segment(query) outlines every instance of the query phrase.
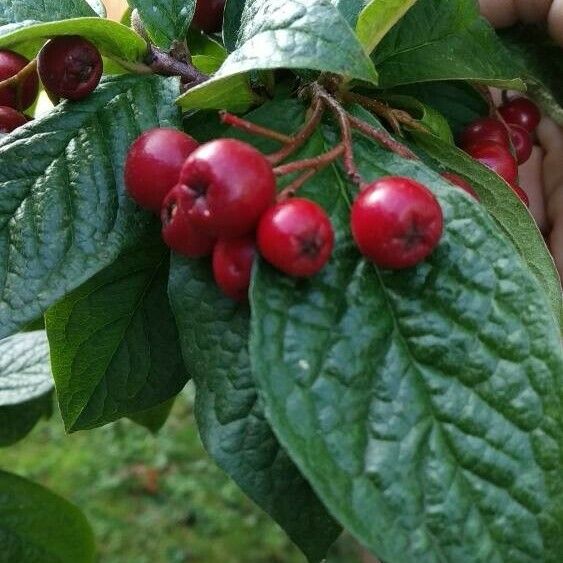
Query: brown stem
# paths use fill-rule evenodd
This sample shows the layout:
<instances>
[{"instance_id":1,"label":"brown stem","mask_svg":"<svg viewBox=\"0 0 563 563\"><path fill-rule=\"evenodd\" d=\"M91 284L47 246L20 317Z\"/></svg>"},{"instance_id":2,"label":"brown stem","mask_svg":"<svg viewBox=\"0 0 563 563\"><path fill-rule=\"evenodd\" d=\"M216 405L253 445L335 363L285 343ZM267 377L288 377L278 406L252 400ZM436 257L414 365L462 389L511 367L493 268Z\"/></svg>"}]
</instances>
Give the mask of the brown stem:
<instances>
[{"instance_id":1,"label":"brown stem","mask_svg":"<svg viewBox=\"0 0 563 563\"><path fill-rule=\"evenodd\" d=\"M22 107L21 100L23 85L28 76L37 70L37 60L36 58L32 60L17 73L11 77L0 82L0 90L10 87L16 87L16 100L18 109L26 109Z\"/></svg>"},{"instance_id":2,"label":"brown stem","mask_svg":"<svg viewBox=\"0 0 563 563\"><path fill-rule=\"evenodd\" d=\"M281 202L288 198L293 197L300 188L310 179L317 173L317 170L311 169L302 174L282 190L277 197L277 201Z\"/></svg>"},{"instance_id":3,"label":"brown stem","mask_svg":"<svg viewBox=\"0 0 563 563\"><path fill-rule=\"evenodd\" d=\"M325 110L325 106L321 100L315 100L312 107L312 113L300 131L295 135L293 137L289 143L277 152L271 154L267 157L270 163L274 166L282 162L297 151L311 136L320 123L323 114Z\"/></svg>"},{"instance_id":4,"label":"brown stem","mask_svg":"<svg viewBox=\"0 0 563 563\"><path fill-rule=\"evenodd\" d=\"M220 114L221 122L251 134L267 138L286 144L292 143L293 138L289 136L271 129L263 127L241 118L223 110Z\"/></svg>"},{"instance_id":5,"label":"brown stem","mask_svg":"<svg viewBox=\"0 0 563 563\"><path fill-rule=\"evenodd\" d=\"M348 117L351 126L356 129L366 136L374 140L384 147L402 157L408 159L416 160L419 158L410 149L401 143L395 140L386 132L375 128L361 120L349 114Z\"/></svg>"},{"instance_id":6,"label":"brown stem","mask_svg":"<svg viewBox=\"0 0 563 563\"><path fill-rule=\"evenodd\" d=\"M311 158L299 160L274 168L274 172L276 176L281 176L305 170L312 170L316 172L324 168L334 161L345 152L344 141L330 150L320 155Z\"/></svg>"},{"instance_id":7,"label":"brown stem","mask_svg":"<svg viewBox=\"0 0 563 563\"><path fill-rule=\"evenodd\" d=\"M192 65L186 62L178 60L169 54L155 46L151 44L145 63L152 69L154 73L166 76L178 76L191 87L206 81L209 77L197 69Z\"/></svg>"},{"instance_id":8,"label":"brown stem","mask_svg":"<svg viewBox=\"0 0 563 563\"><path fill-rule=\"evenodd\" d=\"M491 116L495 116L497 112L497 108L491 93L488 87L474 83L474 87L481 96L483 97L487 104L489 109L489 113Z\"/></svg>"}]
</instances>

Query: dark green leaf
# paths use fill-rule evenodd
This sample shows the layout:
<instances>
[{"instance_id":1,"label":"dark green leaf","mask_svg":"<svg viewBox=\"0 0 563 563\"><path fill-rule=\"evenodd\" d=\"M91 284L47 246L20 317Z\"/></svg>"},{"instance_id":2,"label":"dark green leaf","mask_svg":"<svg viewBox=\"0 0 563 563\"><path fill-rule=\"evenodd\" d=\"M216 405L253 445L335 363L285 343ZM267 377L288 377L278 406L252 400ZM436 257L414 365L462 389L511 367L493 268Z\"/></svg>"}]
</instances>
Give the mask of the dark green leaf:
<instances>
[{"instance_id":1,"label":"dark green leaf","mask_svg":"<svg viewBox=\"0 0 563 563\"><path fill-rule=\"evenodd\" d=\"M95 550L93 533L84 515L73 505L43 487L14 475L0 471L0 563L95 563Z\"/></svg>"},{"instance_id":2,"label":"dark green leaf","mask_svg":"<svg viewBox=\"0 0 563 563\"><path fill-rule=\"evenodd\" d=\"M319 201L330 214L337 232L336 250L329 266L313 279L301 281L289 278L260 262L251 291L252 314L250 352L253 371L265 402L267 416L282 444L337 519L380 558L391 563L462 561L559 562L563 556L563 360L560 337L543 290L485 210L468 196L450 186L420 162L404 160L364 139L356 140L355 155L366 182L385 175L408 175L431 187L440 200L446 220L446 232L436 252L420 266L401 272L382 271L358 256L349 233L349 205L353 196L339 168L327 169L311 180L303 194Z\"/></svg>"},{"instance_id":3,"label":"dark green leaf","mask_svg":"<svg viewBox=\"0 0 563 563\"><path fill-rule=\"evenodd\" d=\"M96 427L126 416L152 408L176 396L184 386L188 379L183 365L176 326L167 296L167 285L169 269L169 252L159 240L158 232L153 232L152 238L119 256L115 262L65 298L46 313L46 325L51 351L51 360L61 413L67 430L74 431Z\"/></svg>"},{"instance_id":4,"label":"dark green leaf","mask_svg":"<svg viewBox=\"0 0 563 563\"><path fill-rule=\"evenodd\" d=\"M144 427L154 434L158 433L166 423L174 405L176 399L171 399L150 409L133 414L128 417L137 424Z\"/></svg>"},{"instance_id":5,"label":"dark green leaf","mask_svg":"<svg viewBox=\"0 0 563 563\"><path fill-rule=\"evenodd\" d=\"M117 22L97 17L84 17L43 23L39 22L24 22L4 25L0 27L0 48L15 48L23 45L26 56L31 56L39 50L44 42L51 37L65 35L81 35L95 44L103 55L123 59L124 61L135 62L139 61L147 54L147 44L138 34L131 29Z\"/></svg>"},{"instance_id":6,"label":"dark green leaf","mask_svg":"<svg viewBox=\"0 0 563 563\"><path fill-rule=\"evenodd\" d=\"M261 402L257 394L250 370L248 351L249 312L247 306L236 304L221 295L214 282L209 261L186 260L173 257L170 284L170 298L178 323L186 366L192 375L196 386L196 417L203 443L209 454L217 463L258 505L272 516L312 561L320 561L340 533L340 528L330 517L277 441L265 419Z\"/></svg>"},{"instance_id":7,"label":"dark green leaf","mask_svg":"<svg viewBox=\"0 0 563 563\"><path fill-rule=\"evenodd\" d=\"M95 10L84 0L4 0L0 2L0 26L8 24L27 21L46 22L83 17L90 17L98 15Z\"/></svg>"},{"instance_id":8,"label":"dark green leaf","mask_svg":"<svg viewBox=\"0 0 563 563\"><path fill-rule=\"evenodd\" d=\"M179 112L171 105L178 90L177 80L146 77L123 76L105 80L97 90L83 102L60 104L52 113L21 128L0 142L0 321L0 338L9 335L36 318L65 294L79 286L96 273L111 264L123 249L136 243L154 221L149 215L139 211L125 194L123 183L123 167L128 147L141 131L160 124L172 126L181 124Z\"/></svg>"},{"instance_id":9,"label":"dark green leaf","mask_svg":"<svg viewBox=\"0 0 563 563\"><path fill-rule=\"evenodd\" d=\"M32 429L41 417L50 414L51 408L53 384L49 362L49 350L46 336L43 331L15 335L0 341L0 446L8 446L24 438Z\"/></svg>"},{"instance_id":10,"label":"dark green leaf","mask_svg":"<svg viewBox=\"0 0 563 563\"><path fill-rule=\"evenodd\" d=\"M469 180L479 195L483 204L494 218L522 256L543 287L550 300L555 317L560 323L563 313L563 302L560 279L551 254L535 221L515 193L495 174L453 146L446 144L435 138L422 134L416 134L417 143L445 169L460 174Z\"/></svg>"},{"instance_id":11,"label":"dark green leaf","mask_svg":"<svg viewBox=\"0 0 563 563\"><path fill-rule=\"evenodd\" d=\"M129 0L130 7L137 9L148 33L153 42L160 47L167 48L171 46L174 41L184 39L195 10L196 0Z\"/></svg>"},{"instance_id":12,"label":"dark green leaf","mask_svg":"<svg viewBox=\"0 0 563 563\"><path fill-rule=\"evenodd\" d=\"M227 0L225 6L223 29L223 38L226 49L230 52L235 51L238 41L238 34L240 29L243 10L246 0Z\"/></svg>"},{"instance_id":13,"label":"dark green leaf","mask_svg":"<svg viewBox=\"0 0 563 563\"><path fill-rule=\"evenodd\" d=\"M251 71L283 68L312 70L333 73L373 83L377 82L377 75L370 60L342 15L328 0L248 0L243 9L236 50L229 55L215 76L210 80L187 92L178 102L186 109L209 109L213 107L207 99L212 97L215 108L236 111L247 108L241 106L240 100L232 101L231 96L234 89L233 82L234 77Z\"/></svg>"},{"instance_id":14,"label":"dark green leaf","mask_svg":"<svg viewBox=\"0 0 563 563\"><path fill-rule=\"evenodd\" d=\"M478 3L474 0L419 0L406 15L385 37L373 54L373 59L380 76L380 86L387 87L426 81L459 79L471 80L496 86L517 89L524 89L519 69L505 51L489 24L479 16Z\"/></svg>"},{"instance_id":15,"label":"dark green leaf","mask_svg":"<svg viewBox=\"0 0 563 563\"><path fill-rule=\"evenodd\" d=\"M560 46L550 40L545 29L531 26L518 26L501 32L501 38L511 55L517 62L521 69L522 75L528 87L529 95L535 99L549 115L563 126L563 59Z\"/></svg>"}]
</instances>

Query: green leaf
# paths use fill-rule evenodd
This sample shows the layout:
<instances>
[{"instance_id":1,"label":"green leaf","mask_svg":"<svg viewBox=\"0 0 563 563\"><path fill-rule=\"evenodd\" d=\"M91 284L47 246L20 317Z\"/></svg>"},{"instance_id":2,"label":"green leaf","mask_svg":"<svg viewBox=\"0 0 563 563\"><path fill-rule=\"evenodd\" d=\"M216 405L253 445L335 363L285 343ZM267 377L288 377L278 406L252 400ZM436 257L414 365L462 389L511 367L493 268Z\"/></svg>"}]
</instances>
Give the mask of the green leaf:
<instances>
[{"instance_id":1,"label":"green leaf","mask_svg":"<svg viewBox=\"0 0 563 563\"><path fill-rule=\"evenodd\" d=\"M351 28L354 29L360 13L368 0L329 0L341 13Z\"/></svg>"},{"instance_id":2,"label":"green leaf","mask_svg":"<svg viewBox=\"0 0 563 563\"><path fill-rule=\"evenodd\" d=\"M58 106L46 117L32 122L0 141L0 254L3 258L0 264L0 338L14 333L41 314L62 297L111 264L122 250L135 244L155 222L152 216L140 211L126 195L123 183L123 166L128 148L141 131L158 125L177 126L181 124L179 112L171 105L178 91L178 80L153 77L134 77L129 75L104 80L92 95L80 103L64 103Z\"/></svg>"},{"instance_id":3,"label":"green leaf","mask_svg":"<svg viewBox=\"0 0 563 563\"><path fill-rule=\"evenodd\" d=\"M414 6L385 37L373 54L373 59L380 76L380 86L387 88L405 84L438 80L464 79L506 88L525 89L519 69L503 48L494 31L484 19L479 16L478 3L474 0L419 0Z\"/></svg>"},{"instance_id":4,"label":"green leaf","mask_svg":"<svg viewBox=\"0 0 563 563\"><path fill-rule=\"evenodd\" d=\"M115 262L54 306L46 313L46 327L51 350L51 360L61 414L68 431L83 430L103 425L123 417L152 408L176 396L188 381L182 360L177 329L167 296L167 284L169 269L169 252L159 240L158 232L154 231L148 240L119 256Z\"/></svg>"},{"instance_id":5,"label":"green leaf","mask_svg":"<svg viewBox=\"0 0 563 563\"><path fill-rule=\"evenodd\" d=\"M390 30L405 14L415 3L418 0L371 0L363 9L359 16L356 26L356 33L367 54L370 54Z\"/></svg>"},{"instance_id":6,"label":"green leaf","mask_svg":"<svg viewBox=\"0 0 563 563\"><path fill-rule=\"evenodd\" d=\"M181 106L188 109L210 109L213 105L207 100L212 98L215 109L227 109L234 111L246 110L250 105L243 106L240 99L231 101L230 97L235 90L236 85L233 81L235 76L253 71L282 68L295 69L305 69L338 74L350 78L376 83L377 75L372 63L363 51L362 47L338 9L327 0L310 0L305 3L299 0L247 0L241 16L241 26L238 34L237 47L228 57L212 79L188 91L179 101Z\"/></svg>"},{"instance_id":7,"label":"green leaf","mask_svg":"<svg viewBox=\"0 0 563 563\"><path fill-rule=\"evenodd\" d=\"M43 23L26 21L18 23L4 25L0 27L0 48L14 48L18 50L23 46L26 56L32 56L38 52L46 40L54 36L75 35L80 35L95 44L103 55L111 57L117 57L126 61L135 62L142 60L147 52L147 43L133 30L117 22L97 17L83 17Z\"/></svg>"},{"instance_id":8,"label":"green leaf","mask_svg":"<svg viewBox=\"0 0 563 563\"><path fill-rule=\"evenodd\" d=\"M520 200L503 180L460 150L437 139L427 135L416 133L415 137L420 147L443 167L465 177L472 185L478 193L482 203L500 226L508 239L510 239L540 283L548 296L556 319L560 322L563 318L563 300L560 279L551 254L535 221Z\"/></svg>"},{"instance_id":9,"label":"green leaf","mask_svg":"<svg viewBox=\"0 0 563 563\"><path fill-rule=\"evenodd\" d=\"M0 26L8 24L27 21L46 22L61 20L70 18L89 17L96 16L97 12L84 0L3 0L0 4Z\"/></svg>"},{"instance_id":10,"label":"green leaf","mask_svg":"<svg viewBox=\"0 0 563 563\"><path fill-rule=\"evenodd\" d=\"M349 205L354 194L339 167L328 168L310 181L302 195L317 200L330 214L338 236L332 262L311 280L291 280L260 261L251 288L252 314L250 348L252 370L265 402L267 416L281 442L328 508L353 535L383 560L390 562L488 561L557 562L563 557L563 380L563 358L559 334L544 293L515 250L483 208L459 190L455 190L419 161L406 161L359 137L354 150L362 175L367 182L384 175L408 175L430 187L440 199L446 222L445 234L436 252L418 267L399 272L381 271L358 255L349 232ZM318 152L335 143L332 129L327 143L313 139Z\"/></svg>"},{"instance_id":11,"label":"green leaf","mask_svg":"<svg viewBox=\"0 0 563 563\"><path fill-rule=\"evenodd\" d=\"M144 427L152 433L156 435L160 431L167 421L171 412L175 402L175 397L165 402L150 409L133 414L128 417L137 424Z\"/></svg>"},{"instance_id":12,"label":"green leaf","mask_svg":"<svg viewBox=\"0 0 563 563\"><path fill-rule=\"evenodd\" d=\"M186 366L192 375L196 386L196 402L195 413L203 444L210 455L217 463L256 503L276 520L311 561L317 562L324 558L328 549L340 534L340 528L330 517L277 441L264 417L262 404L257 394L250 370L248 351L249 312L247 306L237 304L222 296L213 280L210 264L205 260L189 260L173 257L170 281L170 297L179 327Z\"/></svg>"},{"instance_id":13,"label":"green leaf","mask_svg":"<svg viewBox=\"0 0 563 563\"><path fill-rule=\"evenodd\" d=\"M0 446L7 446L12 445L26 436L43 416L50 414L52 401L53 382L49 362L49 350L46 337L43 331L19 334L0 341Z\"/></svg>"},{"instance_id":14,"label":"green leaf","mask_svg":"<svg viewBox=\"0 0 563 563\"><path fill-rule=\"evenodd\" d=\"M532 26L517 26L500 32L501 39L511 55L520 67L522 75L527 86L529 95L539 103L546 113L563 126L563 61L561 55L561 47L550 40L544 29Z\"/></svg>"},{"instance_id":15,"label":"green leaf","mask_svg":"<svg viewBox=\"0 0 563 563\"><path fill-rule=\"evenodd\" d=\"M225 6L223 28L223 39L226 49L230 52L235 51L238 41L238 34L240 29L243 10L247 0L227 0Z\"/></svg>"},{"instance_id":16,"label":"green leaf","mask_svg":"<svg viewBox=\"0 0 563 563\"><path fill-rule=\"evenodd\" d=\"M62 498L41 486L12 474L0 471L0 563L92 563L96 560L93 533L86 519L80 510Z\"/></svg>"},{"instance_id":17,"label":"green leaf","mask_svg":"<svg viewBox=\"0 0 563 563\"><path fill-rule=\"evenodd\" d=\"M165 48L169 48L174 41L184 39L195 10L196 0L129 0L130 7L137 9L148 33L150 37L156 45Z\"/></svg>"}]
</instances>

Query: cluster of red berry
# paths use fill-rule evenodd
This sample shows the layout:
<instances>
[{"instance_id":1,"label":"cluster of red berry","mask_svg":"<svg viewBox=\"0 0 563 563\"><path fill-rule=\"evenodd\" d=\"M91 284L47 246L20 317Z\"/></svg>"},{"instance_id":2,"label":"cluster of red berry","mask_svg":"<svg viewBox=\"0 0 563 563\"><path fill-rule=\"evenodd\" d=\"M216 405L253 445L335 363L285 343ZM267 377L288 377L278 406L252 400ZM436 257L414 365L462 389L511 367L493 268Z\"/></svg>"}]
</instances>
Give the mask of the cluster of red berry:
<instances>
[{"instance_id":1,"label":"cluster of red berry","mask_svg":"<svg viewBox=\"0 0 563 563\"><path fill-rule=\"evenodd\" d=\"M80 100L90 94L96 87L101 79L103 68L102 58L97 48L90 41L78 36L61 36L48 41L41 50L36 61L30 61L18 53L8 50L0 50L0 133L9 133L31 120L23 112L33 105L39 93L39 78L52 99Z\"/></svg>"},{"instance_id":2,"label":"cluster of red berry","mask_svg":"<svg viewBox=\"0 0 563 563\"><path fill-rule=\"evenodd\" d=\"M276 202L276 180L272 166L266 157L250 145L234 139L219 139L200 146L192 137L174 129L158 128L143 133L131 146L125 164L125 182L129 194L139 205L161 215L162 235L167 245L179 254L193 258L211 255L215 280L224 293L235 300L244 300L248 293L253 262L257 252L279 270L290 276L303 278L313 276L323 268L332 254L335 236L331 222L325 211L316 203L300 197L283 197ZM442 210L437 200L427 188L409 178L391 177L381 179L363 188L353 206L351 220L353 236L362 253L380 266L393 269L414 266L428 256L439 242L443 229Z\"/></svg>"},{"instance_id":3,"label":"cluster of red berry","mask_svg":"<svg viewBox=\"0 0 563 563\"><path fill-rule=\"evenodd\" d=\"M526 192L518 185L518 165L526 162L531 157L533 146L533 135L541 119L541 113L535 104L526 98L518 97L501 106L498 111L500 118L487 117L477 120L469 125L462 133L459 140L460 147L475 159L491 169L504 179L525 204L530 205Z\"/></svg>"}]
</instances>

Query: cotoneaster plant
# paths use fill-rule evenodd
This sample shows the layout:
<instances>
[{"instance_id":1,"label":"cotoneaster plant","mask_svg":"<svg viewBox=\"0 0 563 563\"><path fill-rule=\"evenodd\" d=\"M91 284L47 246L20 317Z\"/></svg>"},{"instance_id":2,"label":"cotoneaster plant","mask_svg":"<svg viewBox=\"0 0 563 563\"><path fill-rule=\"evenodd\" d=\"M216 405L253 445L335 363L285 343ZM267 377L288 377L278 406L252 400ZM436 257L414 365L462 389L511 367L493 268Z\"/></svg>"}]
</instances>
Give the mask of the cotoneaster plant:
<instances>
[{"instance_id":1,"label":"cotoneaster plant","mask_svg":"<svg viewBox=\"0 0 563 563\"><path fill-rule=\"evenodd\" d=\"M561 121L560 60L525 27L497 34L480 18L475 0L432 1L229 0L225 3L130 0L132 26L107 20L97 2L48 0L0 1L0 308L0 416L0 447L19 441L50 410L54 392L67 432L93 429L127 416L156 432L174 400L191 379L196 391L195 419L205 448L223 470L284 529L309 562L320 562L344 530L384 563L561 562L563 555L563 356L561 345L562 294L560 280L541 234L523 202L518 166L529 158L541 109ZM0 472L0 560L8 562L89 563L97 560L94 536L80 510L41 486L7 472ZM523 92L495 107L488 86ZM54 106L35 105L40 83Z\"/></svg>"}]
</instances>

